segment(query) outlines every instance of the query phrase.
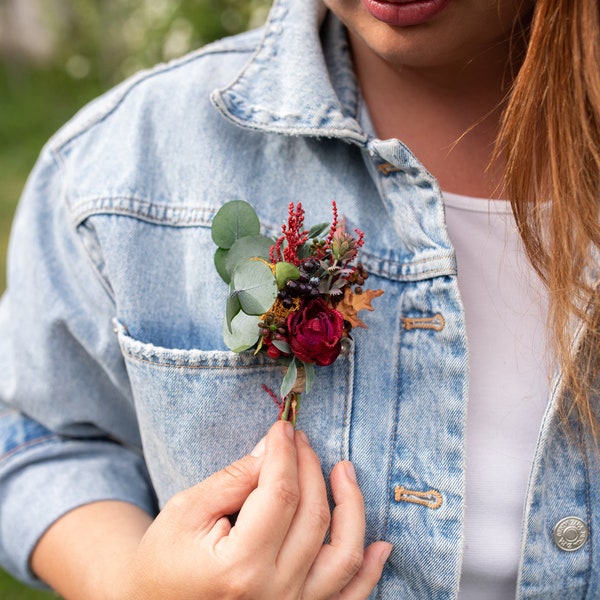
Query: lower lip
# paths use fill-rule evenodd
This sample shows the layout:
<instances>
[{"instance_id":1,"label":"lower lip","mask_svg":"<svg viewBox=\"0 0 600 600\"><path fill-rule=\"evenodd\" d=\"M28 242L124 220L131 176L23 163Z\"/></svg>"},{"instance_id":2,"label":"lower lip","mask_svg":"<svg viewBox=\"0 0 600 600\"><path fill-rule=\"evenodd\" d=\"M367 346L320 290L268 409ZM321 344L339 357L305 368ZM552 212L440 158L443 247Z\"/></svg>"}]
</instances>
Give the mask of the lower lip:
<instances>
[{"instance_id":1,"label":"lower lip","mask_svg":"<svg viewBox=\"0 0 600 600\"><path fill-rule=\"evenodd\" d=\"M362 0L363 4L368 12L374 17L379 20L393 26L402 27L418 25L426 22L444 10L451 0Z\"/></svg>"}]
</instances>

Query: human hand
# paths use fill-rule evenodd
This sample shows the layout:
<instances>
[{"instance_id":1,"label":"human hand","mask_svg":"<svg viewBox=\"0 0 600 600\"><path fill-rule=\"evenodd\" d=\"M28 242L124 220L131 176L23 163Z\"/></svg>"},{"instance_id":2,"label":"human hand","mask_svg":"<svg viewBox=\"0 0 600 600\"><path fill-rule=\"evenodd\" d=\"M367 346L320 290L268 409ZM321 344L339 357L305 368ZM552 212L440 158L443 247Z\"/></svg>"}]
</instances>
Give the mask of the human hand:
<instances>
[{"instance_id":1,"label":"human hand","mask_svg":"<svg viewBox=\"0 0 600 600\"><path fill-rule=\"evenodd\" d=\"M303 432L295 432L289 424L279 420L252 453L193 487L178 494L169 501L144 536L129 567L124 597L129 600L254 599L358 600L366 598L378 581L391 548L386 542L376 542L363 551L365 524L363 499L350 462L338 463L331 473L331 486L336 506L331 517L319 461ZM227 516L238 511L239 515L233 528ZM322 544L331 523L330 544Z\"/></svg>"}]
</instances>

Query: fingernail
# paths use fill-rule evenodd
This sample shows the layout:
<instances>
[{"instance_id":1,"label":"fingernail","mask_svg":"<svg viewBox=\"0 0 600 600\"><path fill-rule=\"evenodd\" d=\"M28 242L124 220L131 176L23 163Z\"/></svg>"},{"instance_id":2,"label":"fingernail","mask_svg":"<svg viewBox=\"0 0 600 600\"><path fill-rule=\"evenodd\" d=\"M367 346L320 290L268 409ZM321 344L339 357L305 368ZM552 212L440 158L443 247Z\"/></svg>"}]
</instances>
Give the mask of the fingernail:
<instances>
[{"instance_id":1,"label":"fingernail","mask_svg":"<svg viewBox=\"0 0 600 600\"><path fill-rule=\"evenodd\" d=\"M348 477L351 481L355 482L357 481L356 474L354 467L352 463L347 461L346 463L345 461L345 470Z\"/></svg>"},{"instance_id":2,"label":"fingernail","mask_svg":"<svg viewBox=\"0 0 600 600\"><path fill-rule=\"evenodd\" d=\"M389 544L381 551L380 558L379 556L381 564L385 564L387 561L393 549L393 545Z\"/></svg>"},{"instance_id":3,"label":"fingernail","mask_svg":"<svg viewBox=\"0 0 600 600\"><path fill-rule=\"evenodd\" d=\"M296 435L305 443L310 445L310 443L307 435L304 431L300 430L298 430L297 432L296 430Z\"/></svg>"},{"instance_id":4,"label":"fingernail","mask_svg":"<svg viewBox=\"0 0 600 600\"><path fill-rule=\"evenodd\" d=\"M266 443L266 436L260 440L251 452L250 455L254 457L260 457L264 455Z\"/></svg>"},{"instance_id":5,"label":"fingernail","mask_svg":"<svg viewBox=\"0 0 600 600\"><path fill-rule=\"evenodd\" d=\"M295 432L294 428L290 422L286 420L285 425L285 432L289 438L293 441Z\"/></svg>"}]
</instances>

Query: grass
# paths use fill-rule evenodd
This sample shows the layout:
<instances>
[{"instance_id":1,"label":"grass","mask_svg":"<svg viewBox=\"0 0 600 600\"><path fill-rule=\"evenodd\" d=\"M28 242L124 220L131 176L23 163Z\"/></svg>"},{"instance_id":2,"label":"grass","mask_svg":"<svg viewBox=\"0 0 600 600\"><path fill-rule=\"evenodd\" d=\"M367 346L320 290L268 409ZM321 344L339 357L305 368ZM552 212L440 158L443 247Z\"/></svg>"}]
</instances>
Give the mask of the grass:
<instances>
[{"instance_id":1,"label":"grass","mask_svg":"<svg viewBox=\"0 0 600 600\"><path fill-rule=\"evenodd\" d=\"M0 597L3 600L55 600L59 597L55 594L31 589L22 585L18 582L2 571L0 571Z\"/></svg>"}]
</instances>

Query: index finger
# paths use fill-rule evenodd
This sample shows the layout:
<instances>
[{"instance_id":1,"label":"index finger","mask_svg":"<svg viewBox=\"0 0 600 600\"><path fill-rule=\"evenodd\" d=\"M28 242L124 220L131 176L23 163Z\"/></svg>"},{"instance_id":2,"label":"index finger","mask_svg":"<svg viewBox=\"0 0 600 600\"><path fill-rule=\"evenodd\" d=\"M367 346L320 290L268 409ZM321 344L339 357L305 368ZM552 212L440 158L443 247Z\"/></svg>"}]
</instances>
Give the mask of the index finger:
<instances>
[{"instance_id":1,"label":"index finger","mask_svg":"<svg viewBox=\"0 0 600 600\"><path fill-rule=\"evenodd\" d=\"M240 510L237 520L228 537L228 543L233 543L250 555L259 555L265 559L275 561L292 522L299 502L299 493L297 455L294 440L294 430L290 422L278 421L272 427L267 435L265 451L257 488L250 494Z\"/></svg>"}]
</instances>

